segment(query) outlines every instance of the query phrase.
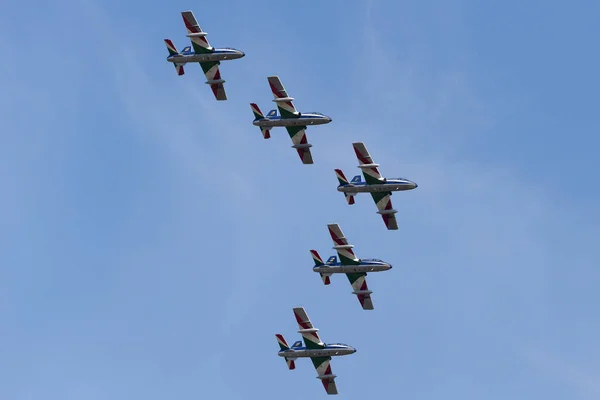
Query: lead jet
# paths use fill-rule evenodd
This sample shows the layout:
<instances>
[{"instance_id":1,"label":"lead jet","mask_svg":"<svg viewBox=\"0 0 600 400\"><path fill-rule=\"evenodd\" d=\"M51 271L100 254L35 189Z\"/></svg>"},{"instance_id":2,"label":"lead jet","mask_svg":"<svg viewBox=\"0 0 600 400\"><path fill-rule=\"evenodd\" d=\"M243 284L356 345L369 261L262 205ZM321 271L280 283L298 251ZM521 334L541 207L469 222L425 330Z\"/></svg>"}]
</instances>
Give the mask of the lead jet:
<instances>
[{"instance_id":1,"label":"lead jet","mask_svg":"<svg viewBox=\"0 0 600 400\"><path fill-rule=\"evenodd\" d=\"M219 69L220 61L241 58L245 56L244 52L231 48L215 48L211 46L206 38L207 33L202 31L192 11L185 11L181 13L188 33L186 36L190 38L192 46L187 46L179 53L170 39L164 39L169 54L167 61L173 63L177 72L180 76L184 74L184 64L192 62L199 62L207 79L206 84L210 85L216 100L227 100L227 98L223 84L226 81L221 78Z\"/></svg>"},{"instance_id":2,"label":"lead jet","mask_svg":"<svg viewBox=\"0 0 600 400\"><path fill-rule=\"evenodd\" d=\"M276 109L270 111L265 118L257 104L253 103L250 104L255 117L253 125L260 127L264 139L270 139L270 128L282 126L286 128L295 148L304 164L314 164L310 150L311 145L307 141L305 131L308 125L316 125L327 124L333 120L329 117L318 112L304 113L298 112L293 104L294 98L289 97L278 76L270 76L267 78L274 97L273 101L277 104L277 107L281 116L278 116Z\"/></svg>"},{"instance_id":3,"label":"lead jet","mask_svg":"<svg viewBox=\"0 0 600 400\"><path fill-rule=\"evenodd\" d=\"M363 142L354 142L353 146L359 162L358 168L361 168L366 182L362 182L360 175L355 176L349 183L341 169L335 169L339 183L337 190L344 193L346 199L349 205L354 204L354 196L358 193L362 193L367 192L371 194L377 206L379 215L382 215L383 220L388 230L398 230L397 221L394 214L398 211L393 209L390 197L394 191L402 191L415 189L419 185L407 179L401 178L386 179L382 177L378 170L379 164L374 163Z\"/></svg>"},{"instance_id":4,"label":"lead jet","mask_svg":"<svg viewBox=\"0 0 600 400\"><path fill-rule=\"evenodd\" d=\"M279 356L284 357L290 370L295 369L295 360L298 358L311 358L314 366L318 374L317 378L320 379L327 393L331 395L338 394L335 382L336 375L332 374L330 363L331 357L347 355L355 353L356 349L345 344L339 343L335 343L327 344L322 342L318 334L318 329L314 327L304 309L300 307L293 309L299 328L298 333L302 334L305 346L302 346L302 341L298 341L289 347L282 334L275 334L280 347Z\"/></svg>"},{"instance_id":5,"label":"lead jet","mask_svg":"<svg viewBox=\"0 0 600 400\"><path fill-rule=\"evenodd\" d=\"M338 273L345 273L351 284L353 289L352 293L356 295L361 305L364 310L373 310L373 305L371 297L372 292L368 289L366 278L368 272L373 272L386 271L391 269L392 265L384 261L377 259L358 259L355 255L352 249L354 246L348 242L338 224L328 224L328 229L334 244L333 248L337 251L340 261L338 262L336 256L332 256L324 263L317 250L309 250L315 263L315 265L312 270L319 273L325 285L330 285L330 275Z\"/></svg>"}]
</instances>

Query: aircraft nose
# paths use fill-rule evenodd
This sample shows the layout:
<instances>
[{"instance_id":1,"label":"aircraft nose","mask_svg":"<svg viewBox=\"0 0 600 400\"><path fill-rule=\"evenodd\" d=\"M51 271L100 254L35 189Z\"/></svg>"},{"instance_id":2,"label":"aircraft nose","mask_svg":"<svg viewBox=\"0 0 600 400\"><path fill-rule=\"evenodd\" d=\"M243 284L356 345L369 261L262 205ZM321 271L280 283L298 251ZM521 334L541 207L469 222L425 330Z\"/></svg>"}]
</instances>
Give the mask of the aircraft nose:
<instances>
[{"instance_id":1,"label":"aircraft nose","mask_svg":"<svg viewBox=\"0 0 600 400\"><path fill-rule=\"evenodd\" d=\"M414 182L413 183L414 187L412 188L417 188L418 186L418 184Z\"/></svg>"},{"instance_id":2,"label":"aircraft nose","mask_svg":"<svg viewBox=\"0 0 600 400\"><path fill-rule=\"evenodd\" d=\"M239 52L241 57L244 57L245 56L245 52L241 51Z\"/></svg>"},{"instance_id":3,"label":"aircraft nose","mask_svg":"<svg viewBox=\"0 0 600 400\"><path fill-rule=\"evenodd\" d=\"M358 350L356 348L352 348L353 351L351 352L354 353Z\"/></svg>"}]
</instances>

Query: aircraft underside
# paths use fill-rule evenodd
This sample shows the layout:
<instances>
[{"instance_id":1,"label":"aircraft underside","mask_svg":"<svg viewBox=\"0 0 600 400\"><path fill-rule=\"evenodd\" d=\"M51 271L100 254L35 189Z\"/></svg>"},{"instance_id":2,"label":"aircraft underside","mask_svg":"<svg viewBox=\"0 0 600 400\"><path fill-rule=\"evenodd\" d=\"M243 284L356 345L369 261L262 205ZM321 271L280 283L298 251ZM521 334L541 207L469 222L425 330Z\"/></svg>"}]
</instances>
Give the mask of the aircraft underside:
<instances>
[{"instance_id":1,"label":"aircraft underside","mask_svg":"<svg viewBox=\"0 0 600 400\"><path fill-rule=\"evenodd\" d=\"M413 189L409 185L399 184L396 185L392 184L388 184L384 185L361 185L353 186L339 187L338 190L345 193L361 193L382 192L403 191Z\"/></svg>"},{"instance_id":2,"label":"aircraft underside","mask_svg":"<svg viewBox=\"0 0 600 400\"><path fill-rule=\"evenodd\" d=\"M352 354L353 352L349 350L343 349L313 349L309 350L299 350L291 352L281 352L278 354L282 357L293 358L291 359L298 358L326 357L333 356L339 356Z\"/></svg>"},{"instance_id":3,"label":"aircraft underside","mask_svg":"<svg viewBox=\"0 0 600 400\"><path fill-rule=\"evenodd\" d=\"M328 121L322 119L298 118L290 118L288 119L282 119L262 121L257 121L253 125L264 127L277 127L296 126L317 125L327 123Z\"/></svg>"},{"instance_id":4,"label":"aircraft underside","mask_svg":"<svg viewBox=\"0 0 600 400\"><path fill-rule=\"evenodd\" d=\"M174 57L168 60L178 64L183 64L197 62L222 61L225 60L229 60L233 59L240 58L238 54L232 53L209 53L205 54L199 54L187 55L178 57Z\"/></svg>"},{"instance_id":5,"label":"aircraft underside","mask_svg":"<svg viewBox=\"0 0 600 400\"><path fill-rule=\"evenodd\" d=\"M344 266L333 266L315 267L314 270L315 272L326 273L353 273L372 272L385 271L389 269L389 265L346 265Z\"/></svg>"}]
</instances>

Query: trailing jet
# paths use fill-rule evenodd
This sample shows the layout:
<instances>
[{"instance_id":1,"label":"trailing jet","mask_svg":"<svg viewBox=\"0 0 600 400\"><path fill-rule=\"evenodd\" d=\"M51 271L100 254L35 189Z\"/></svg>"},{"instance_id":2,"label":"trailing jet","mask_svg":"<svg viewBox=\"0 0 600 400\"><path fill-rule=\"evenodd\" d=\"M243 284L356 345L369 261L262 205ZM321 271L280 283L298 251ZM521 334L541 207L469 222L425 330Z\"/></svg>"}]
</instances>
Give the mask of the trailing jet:
<instances>
[{"instance_id":1,"label":"trailing jet","mask_svg":"<svg viewBox=\"0 0 600 400\"><path fill-rule=\"evenodd\" d=\"M167 61L173 63L179 76L184 74L184 64L192 62L199 62L207 79L205 83L210 85L214 95L217 100L228 100L223 85L225 81L221 77L219 69L220 61L224 60L237 59L245 56L244 52L231 48L215 48L210 45L206 38L207 33L202 31L191 11L185 11L181 13L192 45L186 47L179 53L170 39L164 39L169 54Z\"/></svg>"},{"instance_id":2,"label":"trailing jet","mask_svg":"<svg viewBox=\"0 0 600 400\"><path fill-rule=\"evenodd\" d=\"M347 355L355 353L356 349L350 346L339 343L326 344L322 342L318 334L318 329L314 328L304 309L300 307L293 309L299 328L298 333L301 333L305 344L304 348L301 341L297 341L290 348L281 334L275 334L280 347L279 356L284 357L290 370L295 369L295 359L310 357L318 374L317 378L320 379L327 393L331 395L338 394L335 382L336 375L332 374L330 363L331 357Z\"/></svg>"},{"instance_id":3,"label":"trailing jet","mask_svg":"<svg viewBox=\"0 0 600 400\"><path fill-rule=\"evenodd\" d=\"M388 230L398 230L397 221L394 214L398 211L393 209L390 197L393 191L398 191L411 190L417 188L417 184L407 179L401 178L387 179L382 177L377 168L379 164L374 163L363 142L355 142L353 146L359 162L358 168L361 168L366 182L361 182L360 175L355 176L349 183L340 168L335 170L339 183L337 190L344 193L347 201L350 205L354 204L354 196L358 193L367 192L371 194L376 204L378 209L377 213L381 214Z\"/></svg>"},{"instance_id":4,"label":"trailing jet","mask_svg":"<svg viewBox=\"0 0 600 400\"><path fill-rule=\"evenodd\" d=\"M270 138L270 128L282 126L286 128L295 148L304 164L314 164L310 150L311 145L307 142L305 131L308 125L317 125L329 123L333 120L329 117L320 113L313 112L309 113L302 113L298 112L293 104L293 98L289 97L278 76L269 76L268 79L273 95L281 116L277 116L277 110L271 110L265 117L258 106L254 103L250 104L255 117L253 125L260 127L263 136L266 140Z\"/></svg>"},{"instance_id":5,"label":"trailing jet","mask_svg":"<svg viewBox=\"0 0 600 400\"><path fill-rule=\"evenodd\" d=\"M391 269L393 265L378 259L358 259L355 255L352 249L354 246L348 242L338 224L328 224L329 232L334 243L333 249L337 251L340 261L339 263L336 256L331 256L325 264L316 250L309 250L315 263L315 265L312 270L319 273L325 285L330 285L330 275L338 273L345 273L350 281L353 289L352 293L356 295L361 305L364 310L373 310L373 305L371 297L372 292L368 289L366 278L368 272L373 272L386 271Z\"/></svg>"}]
</instances>

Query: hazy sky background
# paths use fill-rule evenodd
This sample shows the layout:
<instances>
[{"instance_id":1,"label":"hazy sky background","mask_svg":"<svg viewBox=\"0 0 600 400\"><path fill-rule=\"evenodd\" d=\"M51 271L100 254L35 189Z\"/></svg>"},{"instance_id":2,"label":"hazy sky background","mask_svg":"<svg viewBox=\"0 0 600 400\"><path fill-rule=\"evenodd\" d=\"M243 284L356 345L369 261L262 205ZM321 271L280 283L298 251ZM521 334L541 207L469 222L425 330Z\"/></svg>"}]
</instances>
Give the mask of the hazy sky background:
<instances>
[{"instance_id":1,"label":"hazy sky background","mask_svg":"<svg viewBox=\"0 0 600 400\"><path fill-rule=\"evenodd\" d=\"M598 2L586 1L280 1L157 2L83 1L8 2L0 15L0 42L4 62L0 63L0 317L0 398L6 400L302 399L327 397L309 360L300 360L295 371L288 371L273 334L282 332L290 343L300 338L291 308L304 306L325 342L345 342L359 349L356 354L332 360L341 399L498 399L597 400L600 395L600 304L599 111ZM404 176L420 184L416 190L393 195L400 230L387 231L370 197L362 194L351 208L336 190L335 168L342 168L349 177L359 173L351 142L364 141L385 177ZM376 310L363 312L345 277L336 275L328 288L312 270L311 247L326 257L335 253L325 225L338 222L360 257L385 259L395 265L392 271L368 275ZM333 123L308 129L315 165L302 165L284 129L275 129L267 141L252 124L251 101L267 112L274 104L265 76L277 73L300 111L320 111L332 117ZM246 58L221 64L229 101L216 103L198 64L186 66L186 76L177 76L162 40L170 37L180 50L189 43L179 12L192 9L213 46L245 50Z\"/></svg>"}]
</instances>

